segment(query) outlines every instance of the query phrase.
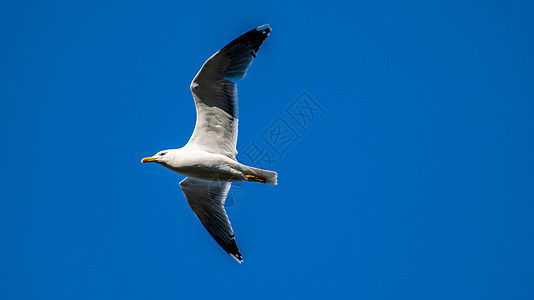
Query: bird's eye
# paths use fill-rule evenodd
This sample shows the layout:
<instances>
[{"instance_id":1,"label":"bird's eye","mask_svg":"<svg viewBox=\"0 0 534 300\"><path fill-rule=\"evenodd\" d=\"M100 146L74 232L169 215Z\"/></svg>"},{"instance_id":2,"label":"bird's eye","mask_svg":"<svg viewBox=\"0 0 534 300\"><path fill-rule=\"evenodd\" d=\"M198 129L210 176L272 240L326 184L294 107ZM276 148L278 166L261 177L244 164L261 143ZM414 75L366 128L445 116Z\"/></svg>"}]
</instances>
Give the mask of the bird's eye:
<instances>
[{"instance_id":1,"label":"bird's eye","mask_svg":"<svg viewBox=\"0 0 534 300\"><path fill-rule=\"evenodd\" d=\"M163 156L167 153L165 152L161 153L160 152L160 156Z\"/></svg>"}]
</instances>

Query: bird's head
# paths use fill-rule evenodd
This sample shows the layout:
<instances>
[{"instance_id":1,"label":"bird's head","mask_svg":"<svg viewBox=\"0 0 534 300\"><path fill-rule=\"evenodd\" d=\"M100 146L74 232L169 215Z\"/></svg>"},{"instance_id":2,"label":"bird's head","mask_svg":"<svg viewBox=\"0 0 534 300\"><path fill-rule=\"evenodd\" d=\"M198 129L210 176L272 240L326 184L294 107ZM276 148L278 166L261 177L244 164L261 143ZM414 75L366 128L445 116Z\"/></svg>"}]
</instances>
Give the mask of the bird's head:
<instances>
[{"instance_id":1,"label":"bird's head","mask_svg":"<svg viewBox=\"0 0 534 300\"><path fill-rule=\"evenodd\" d=\"M151 157L146 157L141 160L142 163L152 162L161 163L165 163L168 159L169 158L165 156L172 150L164 150L160 151L153 156Z\"/></svg>"}]
</instances>

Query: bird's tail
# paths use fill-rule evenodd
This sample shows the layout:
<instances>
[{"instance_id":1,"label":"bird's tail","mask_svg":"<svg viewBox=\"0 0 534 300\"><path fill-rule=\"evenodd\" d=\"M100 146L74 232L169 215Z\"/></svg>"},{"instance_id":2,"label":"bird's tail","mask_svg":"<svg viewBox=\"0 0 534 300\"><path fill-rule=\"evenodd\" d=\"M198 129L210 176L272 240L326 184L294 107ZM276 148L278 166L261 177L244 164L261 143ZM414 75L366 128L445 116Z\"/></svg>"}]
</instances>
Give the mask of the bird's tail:
<instances>
[{"instance_id":1,"label":"bird's tail","mask_svg":"<svg viewBox=\"0 0 534 300\"><path fill-rule=\"evenodd\" d=\"M250 181L264 183L273 185L277 185L277 173L273 171L265 170L252 167L247 167L247 170L246 175L247 181Z\"/></svg>"}]
</instances>

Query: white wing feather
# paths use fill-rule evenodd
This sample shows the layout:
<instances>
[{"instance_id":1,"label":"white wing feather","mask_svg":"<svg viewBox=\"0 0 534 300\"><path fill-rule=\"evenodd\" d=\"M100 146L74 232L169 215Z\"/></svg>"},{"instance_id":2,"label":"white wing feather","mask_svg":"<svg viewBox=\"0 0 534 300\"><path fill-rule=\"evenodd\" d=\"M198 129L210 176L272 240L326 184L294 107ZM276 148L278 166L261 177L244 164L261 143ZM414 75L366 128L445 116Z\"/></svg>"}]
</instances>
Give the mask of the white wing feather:
<instances>
[{"instance_id":1,"label":"white wing feather","mask_svg":"<svg viewBox=\"0 0 534 300\"><path fill-rule=\"evenodd\" d=\"M235 82L241 80L255 57L260 46L269 35L271 28L267 25L263 25L240 36L216 53L206 61L192 82L191 89L197 110L197 122L193 133L187 145L208 152L222 154L235 160L238 126L237 86Z\"/></svg>"}]
</instances>

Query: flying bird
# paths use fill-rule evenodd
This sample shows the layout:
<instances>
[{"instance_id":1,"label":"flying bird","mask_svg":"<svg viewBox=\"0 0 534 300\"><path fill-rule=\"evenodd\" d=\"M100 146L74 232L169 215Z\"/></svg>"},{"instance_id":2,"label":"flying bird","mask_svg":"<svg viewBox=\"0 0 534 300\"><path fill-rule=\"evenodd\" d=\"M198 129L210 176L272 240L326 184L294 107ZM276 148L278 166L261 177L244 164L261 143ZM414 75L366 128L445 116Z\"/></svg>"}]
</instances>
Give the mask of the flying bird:
<instances>
[{"instance_id":1,"label":"flying bird","mask_svg":"<svg viewBox=\"0 0 534 300\"><path fill-rule=\"evenodd\" d=\"M262 25L238 37L208 59L193 80L190 86L195 103L197 116L196 124L192 136L186 145L181 148L160 151L152 157L144 157L141 162L154 162L187 177L179 183L191 209L218 244L240 264L243 260L237 245L231 224L224 208L225 201L232 182L247 181L277 185L277 173L244 165L236 161L236 148L238 129L237 81L244 78L261 45L271 32L270 25Z\"/></svg>"}]
</instances>

